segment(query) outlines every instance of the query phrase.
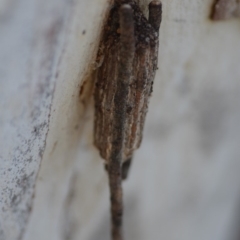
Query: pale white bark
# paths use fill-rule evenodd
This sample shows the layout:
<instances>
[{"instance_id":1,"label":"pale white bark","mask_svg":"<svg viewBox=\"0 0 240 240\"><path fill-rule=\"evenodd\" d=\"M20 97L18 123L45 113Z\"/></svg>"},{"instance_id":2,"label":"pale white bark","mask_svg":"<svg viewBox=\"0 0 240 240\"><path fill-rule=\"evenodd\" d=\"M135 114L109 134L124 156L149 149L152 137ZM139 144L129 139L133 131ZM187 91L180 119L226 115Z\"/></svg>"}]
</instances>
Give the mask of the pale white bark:
<instances>
[{"instance_id":1,"label":"pale white bark","mask_svg":"<svg viewBox=\"0 0 240 240\"><path fill-rule=\"evenodd\" d=\"M77 0L73 1L61 0L0 0L0 218L0 240L37 240L80 239L84 240L109 239L109 208L107 178L103 169L101 160L92 142L93 104L91 97L91 76L103 21L109 5L107 0ZM163 0L163 21L160 32L159 67L155 82L141 148L136 153L129 179L124 183L125 196L125 232L126 240L164 239L181 240L232 240L238 232L240 178L239 174L240 164L240 127L240 80L240 35L239 20L216 22L208 20L213 1ZM84 95L79 97L80 86L86 81Z\"/></svg>"}]
</instances>

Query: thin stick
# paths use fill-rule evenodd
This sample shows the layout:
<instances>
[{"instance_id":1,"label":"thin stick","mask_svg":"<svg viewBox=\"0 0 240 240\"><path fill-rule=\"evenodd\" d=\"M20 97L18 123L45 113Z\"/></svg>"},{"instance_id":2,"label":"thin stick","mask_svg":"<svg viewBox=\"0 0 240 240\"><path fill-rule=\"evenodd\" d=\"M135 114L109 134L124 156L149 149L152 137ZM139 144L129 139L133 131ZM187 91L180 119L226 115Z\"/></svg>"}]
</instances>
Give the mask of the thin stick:
<instances>
[{"instance_id":1,"label":"thin stick","mask_svg":"<svg viewBox=\"0 0 240 240\"><path fill-rule=\"evenodd\" d=\"M162 3L158 0L154 0L150 2L149 7L149 22L155 30L155 31L159 32L159 30L162 18Z\"/></svg>"},{"instance_id":2,"label":"thin stick","mask_svg":"<svg viewBox=\"0 0 240 240\"><path fill-rule=\"evenodd\" d=\"M132 10L130 6L125 3L120 9L119 15L120 17L120 29L121 33L120 40L120 54L118 72L117 85L117 89L114 97L113 126L114 131L108 171L109 175L110 194L111 200L111 208L112 230L112 240L123 240L122 233L123 200L122 187L122 175L121 171L122 159L122 153L124 141L124 128L126 112L126 101L128 93L129 84L129 80L131 77L134 54L135 48L133 15Z\"/></svg>"}]
</instances>

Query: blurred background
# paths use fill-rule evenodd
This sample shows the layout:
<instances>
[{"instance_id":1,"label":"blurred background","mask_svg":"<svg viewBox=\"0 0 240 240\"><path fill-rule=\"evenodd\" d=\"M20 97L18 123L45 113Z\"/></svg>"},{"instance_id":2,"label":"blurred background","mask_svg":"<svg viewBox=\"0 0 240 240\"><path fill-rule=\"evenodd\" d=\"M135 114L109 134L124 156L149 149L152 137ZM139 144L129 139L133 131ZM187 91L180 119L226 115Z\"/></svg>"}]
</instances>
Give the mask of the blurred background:
<instances>
[{"instance_id":1,"label":"blurred background","mask_svg":"<svg viewBox=\"0 0 240 240\"><path fill-rule=\"evenodd\" d=\"M109 8L109 0L0 0L0 240L110 240L109 202L108 181L103 166L103 161L93 143L93 106L92 91L96 53L104 20ZM163 19L160 31L159 62L145 127L142 145L136 152L129 177L124 183L124 234L126 240L240 240L240 105L240 33L239 4L237 0L217 1L162 0L163 6ZM149 1L139 1L139 4L146 15ZM215 16L214 20L210 19L210 15Z\"/></svg>"}]
</instances>

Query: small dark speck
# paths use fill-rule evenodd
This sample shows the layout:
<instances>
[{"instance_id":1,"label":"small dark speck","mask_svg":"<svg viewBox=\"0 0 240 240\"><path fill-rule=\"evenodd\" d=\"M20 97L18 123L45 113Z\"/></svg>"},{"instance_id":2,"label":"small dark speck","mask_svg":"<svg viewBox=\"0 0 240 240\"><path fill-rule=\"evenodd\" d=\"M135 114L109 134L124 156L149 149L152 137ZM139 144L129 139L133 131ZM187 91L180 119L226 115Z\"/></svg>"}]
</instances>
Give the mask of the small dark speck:
<instances>
[{"instance_id":1,"label":"small dark speck","mask_svg":"<svg viewBox=\"0 0 240 240\"><path fill-rule=\"evenodd\" d=\"M32 157L29 157L27 160L27 162L30 162L28 163L32 162L33 158L32 160Z\"/></svg>"},{"instance_id":2,"label":"small dark speck","mask_svg":"<svg viewBox=\"0 0 240 240\"><path fill-rule=\"evenodd\" d=\"M80 86L80 90L79 95L81 96L83 94L84 90L84 86L86 82L84 81L81 87Z\"/></svg>"},{"instance_id":3,"label":"small dark speck","mask_svg":"<svg viewBox=\"0 0 240 240\"><path fill-rule=\"evenodd\" d=\"M133 107L129 106L127 108L127 113L130 114L132 110L132 108Z\"/></svg>"},{"instance_id":4,"label":"small dark speck","mask_svg":"<svg viewBox=\"0 0 240 240\"><path fill-rule=\"evenodd\" d=\"M82 35L85 35L86 34L86 30L83 30L82 33Z\"/></svg>"},{"instance_id":5,"label":"small dark speck","mask_svg":"<svg viewBox=\"0 0 240 240\"><path fill-rule=\"evenodd\" d=\"M76 131L77 130L79 129L79 125L77 125L74 127Z\"/></svg>"},{"instance_id":6,"label":"small dark speck","mask_svg":"<svg viewBox=\"0 0 240 240\"><path fill-rule=\"evenodd\" d=\"M18 197L15 193L11 200L11 204L13 205L17 205L19 202L20 198L18 198Z\"/></svg>"},{"instance_id":7,"label":"small dark speck","mask_svg":"<svg viewBox=\"0 0 240 240\"><path fill-rule=\"evenodd\" d=\"M40 148L39 151L38 155L39 154L40 155L38 156L42 158L44 150L44 148Z\"/></svg>"}]
</instances>

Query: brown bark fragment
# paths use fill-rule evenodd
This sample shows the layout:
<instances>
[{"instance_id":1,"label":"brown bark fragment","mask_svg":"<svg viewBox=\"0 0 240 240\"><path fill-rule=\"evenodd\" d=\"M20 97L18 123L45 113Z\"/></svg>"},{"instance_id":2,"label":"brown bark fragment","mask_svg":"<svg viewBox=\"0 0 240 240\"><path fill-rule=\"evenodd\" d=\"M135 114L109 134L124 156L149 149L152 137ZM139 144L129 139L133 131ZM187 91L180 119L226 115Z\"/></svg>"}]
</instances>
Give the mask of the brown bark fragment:
<instances>
[{"instance_id":1,"label":"brown bark fragment","mask_svg":"<svg viewBox=\"0 0 240 240\"><path fill-rule=\"evenodd\" d=\"M240 1L238 0L216 0L213 6L211 14L211 18L214 20L225 20L237 17L240 17Z\"/></svg>"}]
</instances>

